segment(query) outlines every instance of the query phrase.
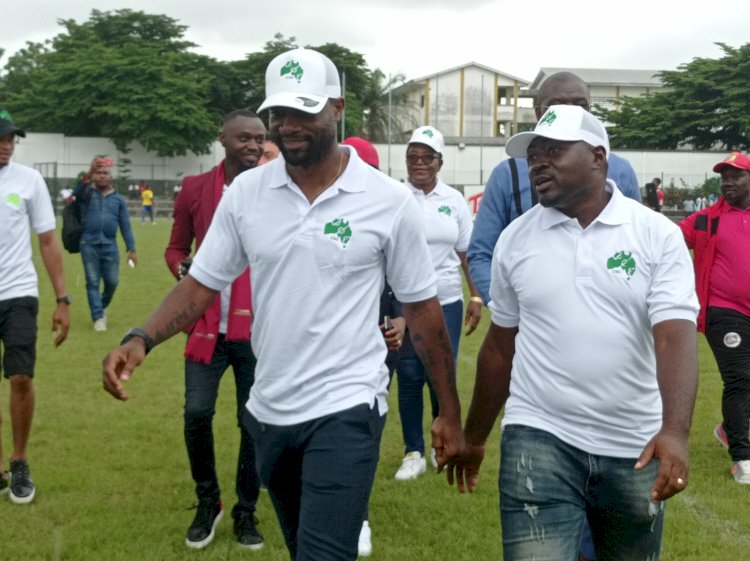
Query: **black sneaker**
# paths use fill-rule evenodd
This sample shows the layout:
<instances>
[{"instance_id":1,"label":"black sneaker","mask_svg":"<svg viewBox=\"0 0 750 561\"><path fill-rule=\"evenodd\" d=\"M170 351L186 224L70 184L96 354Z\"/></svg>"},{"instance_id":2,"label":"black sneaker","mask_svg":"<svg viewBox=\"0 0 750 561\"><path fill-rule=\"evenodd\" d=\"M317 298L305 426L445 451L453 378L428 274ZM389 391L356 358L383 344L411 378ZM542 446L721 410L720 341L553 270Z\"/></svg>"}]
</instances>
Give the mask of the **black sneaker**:
<instances>
[{"instance_id":1,"label":"black sneaker","mask_svg":"<svg viewBox=\"0 0 750 561\"><path fill-rule=\"evenodd\" d=\"M0 495L6 494L9 490L10 482L9 484L10 478L8 471L0 472Z\"/></svg>"},{"instance_id":2,"label":"black sneaker","mask_svg":"<svg viewBox=\"0 0 750 561\"><path fill-rule=\"evenodd\" d=\"M256 525L259 523L257 518L252 514L248 513L241 513L234 519L234 534L241 546L253 550L258 550L262 548L264 544L263 537L258 531Z\"/></svg>"},{"instance_id":3,"label":"black sneaker","mask_svg":"<svg viewBox=\"0 0 750 561\"><path fill-rule=\"evenodd\" d=\"M10 499L13 503L21 505L30 503L34 499L36 488L30 476L28 464L26 460L11 460L11 472Z\"/></svg>"},{"instance_id":4,"label":"black sneaker","mask_svg":"<svg viewBox=\"0 0 750 561\"><path fill-rule=\"evenodd\" d=\"M210 544L214 537L216 526L223 516L223 504L220 500L210 499L200 499L197 507L197 511L194 519L188 530L186 540L186 545L191 548L196 549L201 549Z\"/></svg>"}]
</instances>

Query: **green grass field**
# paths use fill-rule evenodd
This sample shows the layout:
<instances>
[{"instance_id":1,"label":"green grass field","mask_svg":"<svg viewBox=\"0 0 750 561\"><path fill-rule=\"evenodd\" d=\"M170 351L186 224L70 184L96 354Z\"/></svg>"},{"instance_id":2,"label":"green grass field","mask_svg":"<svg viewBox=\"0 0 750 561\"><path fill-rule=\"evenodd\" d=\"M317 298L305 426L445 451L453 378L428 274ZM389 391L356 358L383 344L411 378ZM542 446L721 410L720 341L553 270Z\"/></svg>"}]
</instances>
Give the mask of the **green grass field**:
<instances>
[{"instance_id":1,"label":"green grass field","mask_svg":"<svg viewBox=\"0 0 750 561\"><path fill-rule=\"evenodd\" d=\"M287 561L288 557L268 496L262 492L257 513L267 545L259 552L244 551L233 541L229 516L219 524L215 541L205 550L194 552L184 546L184 535L193 515L194 494L182 438L182 335L156 348L129 384L130 402L117 402L101 389L101 360L131 326L140 325L174 282L162 259L172 222L142 225L136 220L133 224L139 249L139 267L122 266L120 287L109 312L109 332L94 333L88 313L80 256L65 254L66 280L73 298L71 335L65 345L55 350L49 330L53 299L44 269L39 267L41 295L40 328L36 382L37 407L30 447L30 467L39 492L32 506L14 506L6 496L0 497L0 561L112 560L143 561L254 559ZM479 487L474 495L460 495L439 476L429 474L414 482L395 482L392 477L401 462L402 446L394 391L370 508L374 539L373 561L501 560L497 480L499 430L492 435ZM691 441L692 474L689 488L669 502L662 559L673 561L733 561L750 559L750 488L737 485L729 475L730 459L710 433L720 418L720 379L708 346L700 339L701 381ZM218 467L228 509L233 503L233 472L238 439L232 402L231 376L222 387L215 423ZM462 340L459 370L459 387L465 415L472 392L476 354L489 322L486 310L479 332ZM3 416L2 436L7 459L10 452L7 381L0 383L0 404Z\"/></svg>"}]
</instances>

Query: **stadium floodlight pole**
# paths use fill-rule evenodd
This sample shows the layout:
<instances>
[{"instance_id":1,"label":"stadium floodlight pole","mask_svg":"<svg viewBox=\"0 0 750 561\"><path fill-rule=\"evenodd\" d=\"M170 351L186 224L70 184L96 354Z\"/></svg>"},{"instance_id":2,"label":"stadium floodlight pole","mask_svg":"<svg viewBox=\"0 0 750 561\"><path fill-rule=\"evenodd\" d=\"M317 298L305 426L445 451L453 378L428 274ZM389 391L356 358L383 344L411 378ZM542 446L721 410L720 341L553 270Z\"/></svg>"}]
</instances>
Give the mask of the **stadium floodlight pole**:
<instances>
[{"instance_id":1,"label":"stadium floodlight pole","mask_svg":"<svg viewBox=\"0 0 750 561\"><path fill-rule=\"evenodd\" d=\"M392 88L391 75L389 72L388 79L388 113L387 136L387 144L388 148L387 152L388 166L388 174L390 177L392 173L391 162L391 148L392 114Z\"/></svg>"},{"instance_id":2,"label":"stadium floodlight pole","mask_svg":"<svg viewBox=\"0 0 750 561\"><path fill-rule=\"evenodd\" d=\"M483 131L484 93L484 73L481 76L481 83L480 106L480 155L479 170L480 180L479 184L483 186L483 137L484 129Z\"/></svg>"},{"instance_id":3,"label":"stadium floodlight pole","mask_svg":"<svg viewBox=\"0 0 750 561\"><path fill-rule=\"evenodd\" d=\"M345 131L346 111L346 106L344 106L344 110L342 111L341 128L341 140L344 140L346 137ZM342 92L344 99L346 96L346 79L345 70L342 70Z\"/></svg>"}]
</instances>

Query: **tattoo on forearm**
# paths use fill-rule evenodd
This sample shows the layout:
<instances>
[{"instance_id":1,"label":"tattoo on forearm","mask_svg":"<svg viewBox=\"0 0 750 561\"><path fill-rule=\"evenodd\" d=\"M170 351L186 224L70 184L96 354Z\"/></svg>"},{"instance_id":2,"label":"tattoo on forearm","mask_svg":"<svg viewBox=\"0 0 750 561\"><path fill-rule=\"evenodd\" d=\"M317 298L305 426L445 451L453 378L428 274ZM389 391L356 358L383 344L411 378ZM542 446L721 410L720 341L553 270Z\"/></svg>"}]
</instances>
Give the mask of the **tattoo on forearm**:
<instances>
[{"instance_id":1,"label":"tattoo on forearm","mask_svg":"<svg viewBox=\"0 0 750 561\"><path fill-rule=\"evenodd\" d=\"M424 336L419 333L412 333L412 341L416 350L426 369L431 377L436 370L441 370L451 373L447 378L447 386L450 391L455 391L456 387L456 382L454 372L455 366L452 360L452 352L450 342L445 329L440 329L436 335L437 345L433 346L426 346Z\"/></svg>"},{"instance_id":2,"label":"tattoo on forearm","mask_svg":"<svg viewBox=\"0 0 750 561\"><path fill-rule=\"evenodd\" d=\"M163 341L169 338L181 330L195 319L195 313L197 306L195 302L190 301L187 304L186 308L176 313L173 318L166 323L162 329L156 331L155 336L155 342L158 343Z\"/></svg>"}]
</instances>

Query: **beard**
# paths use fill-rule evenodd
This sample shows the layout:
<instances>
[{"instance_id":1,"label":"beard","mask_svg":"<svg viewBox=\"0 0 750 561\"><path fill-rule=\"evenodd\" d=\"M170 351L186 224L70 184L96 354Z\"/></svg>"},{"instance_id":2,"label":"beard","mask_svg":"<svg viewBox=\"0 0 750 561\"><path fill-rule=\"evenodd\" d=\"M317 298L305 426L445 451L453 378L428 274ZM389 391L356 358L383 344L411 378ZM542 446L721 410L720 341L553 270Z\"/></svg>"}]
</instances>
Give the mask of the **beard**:
<instances>
[{"instance_id":1,"label":"beard","mask_svg":"<svg viewBox=\"0 0 750 561\"><path fill-rule=\"evenodd\" d=\"M278 134L272 135L272 139L277 145L287 164L297 167L307 167L321 161L329 154L336 144L336 130L335 122L332 126L321 128L317 136L307 135L303 135L309 143L307 150L296 149L292 150L287 149L284 142L284 136Z\"/></svg>"}]
</instances>

